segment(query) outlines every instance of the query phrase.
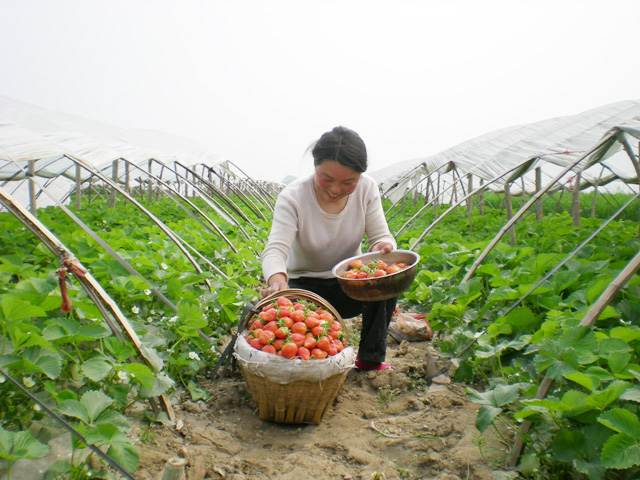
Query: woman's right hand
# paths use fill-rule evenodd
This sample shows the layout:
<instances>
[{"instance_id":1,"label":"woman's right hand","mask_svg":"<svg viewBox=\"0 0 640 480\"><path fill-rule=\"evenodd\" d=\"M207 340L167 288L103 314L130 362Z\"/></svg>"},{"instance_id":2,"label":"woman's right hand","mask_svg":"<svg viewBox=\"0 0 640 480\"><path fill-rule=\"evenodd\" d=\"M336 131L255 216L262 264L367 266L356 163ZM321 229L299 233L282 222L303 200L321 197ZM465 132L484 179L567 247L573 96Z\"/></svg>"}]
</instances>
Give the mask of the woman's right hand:
<instances>
[{"instance_id":1,"label":"woman's right hand","mask_svg":"<svg viewBox=\"0 0 640 480\"><path fill-rule=\"evenodd\" d=\"M286 280L286 276L282 274L274 274L269 280L269 286L266 288L261 290L260 293L261 297L263 298L276 292L290 288Z\"/></svg>"}]
</instances>

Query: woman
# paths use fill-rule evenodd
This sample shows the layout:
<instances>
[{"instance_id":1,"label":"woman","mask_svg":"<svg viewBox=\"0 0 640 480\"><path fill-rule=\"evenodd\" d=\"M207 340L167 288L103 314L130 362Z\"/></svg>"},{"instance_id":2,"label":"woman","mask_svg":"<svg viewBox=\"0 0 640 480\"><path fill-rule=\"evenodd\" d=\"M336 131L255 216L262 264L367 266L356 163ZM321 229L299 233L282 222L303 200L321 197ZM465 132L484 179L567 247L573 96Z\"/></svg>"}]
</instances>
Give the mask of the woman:
<instances>
[{"instance_id":1,"label":"woman","mask_svg":"<svg viewBox=\"0 0 640 480\"><path fill-rule=\"evenodd\" d=\"M294 181L281 192L276 203L269 240L261 258L263 271L268 287L260 292L263 297L284 289L297 288L311 291L324 298L346 319L362 314L363 323L356 365L360 370L382 370L393 367L385 363L387 331L398 298L374 302L363 302L352 299L343 292L331 272L333 267L342 260L360 254L365 233L371 250L386 254L398 246L391 235L384 215L377 183L364 173L367 168L367 153L365 144L357 133L344 127L337 127L321 136L312 149L315 171L312 176Z\"/></svg>"}]
</instances>

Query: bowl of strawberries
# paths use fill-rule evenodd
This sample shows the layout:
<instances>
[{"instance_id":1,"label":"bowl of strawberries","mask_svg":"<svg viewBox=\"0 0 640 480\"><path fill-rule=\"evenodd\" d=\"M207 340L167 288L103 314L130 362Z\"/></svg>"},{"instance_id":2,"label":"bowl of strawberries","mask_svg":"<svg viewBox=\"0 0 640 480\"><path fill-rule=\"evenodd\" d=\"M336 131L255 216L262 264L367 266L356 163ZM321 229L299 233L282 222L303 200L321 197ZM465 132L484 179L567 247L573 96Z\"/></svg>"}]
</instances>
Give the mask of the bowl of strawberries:
<instances>
[{"instance_id":1,"label":"bowl of strawberries","mask_svg":"<svg viewBox=\"0 0 640 480\"><path fill-rule=\"evenodd\" d=\"M386 254L378 252L370 252L348 258L335 265L332 271L342 289L349 297L362 301L377 301L389 299L398 296L409 288L417 273L417 268L420 258L417 253L407 250L394 250Z\"/></svg>"}]
</instances>

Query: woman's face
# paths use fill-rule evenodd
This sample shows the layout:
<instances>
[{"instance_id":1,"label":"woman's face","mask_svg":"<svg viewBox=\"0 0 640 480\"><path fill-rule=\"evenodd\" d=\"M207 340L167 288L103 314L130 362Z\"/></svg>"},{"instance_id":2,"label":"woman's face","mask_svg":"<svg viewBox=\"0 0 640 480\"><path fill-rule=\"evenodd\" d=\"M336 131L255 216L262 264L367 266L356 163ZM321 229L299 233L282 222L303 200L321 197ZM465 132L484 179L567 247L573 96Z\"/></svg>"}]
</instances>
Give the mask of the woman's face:
<instances>
[{"instance_id":1,"label":"woman's face","mask_svg":"<svg viewBox=\"0 0 640 480\"><path fill-rule=\"evenodd\" d=\"M352 193L357 186L361 174L351 167L347 167L333 160L325 160L319 165L315 167L314 184L316 188L316 192L321 196L323 200L331 203L336 202Z\"/></svg>"}]
</instances>

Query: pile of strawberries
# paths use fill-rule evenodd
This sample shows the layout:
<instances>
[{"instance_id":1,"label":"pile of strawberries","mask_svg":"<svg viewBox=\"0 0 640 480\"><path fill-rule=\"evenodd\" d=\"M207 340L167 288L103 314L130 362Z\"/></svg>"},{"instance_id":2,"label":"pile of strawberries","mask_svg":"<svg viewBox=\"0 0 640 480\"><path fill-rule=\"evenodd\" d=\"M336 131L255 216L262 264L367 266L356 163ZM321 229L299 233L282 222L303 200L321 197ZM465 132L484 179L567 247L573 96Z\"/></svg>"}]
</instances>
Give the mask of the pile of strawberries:
<instances>
[{"instance_id":1,"label":"pile of strawberries","mask_svg":"<svg viewBox=\"0 0 640 480\"><path fill-rule=\"evenodd\" d=\"M388 264L383 261L372 261L365 264L360 260L358 259L353 261L349 265L349 269L342 274L343 278L356 279L362 279L366 278L379 277L392 274L402 270L407 266L403 263L396 263Z\"/></svg>"},{"instance_id":2,"label":"pile of strawberries","mask_svg":"<svg viewBox=\"0 0 640 480\"><path fill-rule=\"evenodd\" d=\"M245 338L251 346L262 351L291 359L297 358L305 360L314 359L323 359L337 354L348 345L340 322L328 311L314 303L303 300L292 301L285 297L278 297L275 301L263 307L261 312L253 320L247 331Z\"/></svg>"}]
</instances>

